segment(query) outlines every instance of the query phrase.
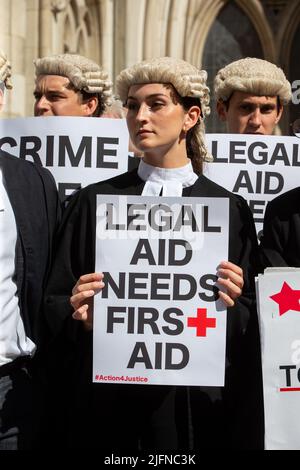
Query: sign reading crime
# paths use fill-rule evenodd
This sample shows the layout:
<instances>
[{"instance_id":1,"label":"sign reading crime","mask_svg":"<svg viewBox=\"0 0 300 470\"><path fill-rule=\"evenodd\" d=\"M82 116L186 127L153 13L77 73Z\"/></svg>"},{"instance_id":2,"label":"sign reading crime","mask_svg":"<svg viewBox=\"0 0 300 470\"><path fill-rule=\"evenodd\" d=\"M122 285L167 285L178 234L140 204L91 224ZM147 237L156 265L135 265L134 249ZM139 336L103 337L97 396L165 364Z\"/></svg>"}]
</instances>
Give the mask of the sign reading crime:
<instances>
[{"instance_id":1,"label":"sign reading crime","mask_svg":"<svg viewBox=\"0 0 300 470\"><path fill-rule=\"evenodd\" d=\"M208 147L214 158L214 162L206 165L205 170L206 176L230 191L241 195L246 199L252 211L258 234L262 231L264 214L267 202L282 193L299 186L300 148L300 139L296 137L251 135L217 134L207 134L206 139Z\"/></svg>"},{"instance_id":2,"label":"sign reading crime","mask_svg":"<svg viewBox=\"0 0 300 470\"><path fill-rule=\"evenodd\" d=\"M116 176L127 171L128 163L128 147L129 139L126 121L122 119L117 119L86 117L37 117L0 120L0 151L10 155L31 161L50 170L56 181L61 200L65 199L68 195L84 186Z\"/></svg>"},{"instance_id":3,"label":"sign reading crime","mask_svg":"<svg viewBox=\"0 0 300 470\"><path fill-rule=\"evenodd\" d=\"M226 308L218 299L217 289L215 285L217 268L221 260L228 259L228 233L229 203L227 198L179 198L97 195L96 272L104 272L105 288L95 297L94 310L93 382L136 384L168 384L220 386L224 383L226 328Z\"/></svg>"},{"instance_id":4,"label":"sign reading crime","mask_svg":"<svg viewBox=\"0 0 300 470\"><path fill-rule=\"evenodd\" d=\"M264 394L265 422L265 448L275 450L291 449L300 450L300 422L299 418L300 410L300 280L300 269L294 268L268 268L263 275L259 275L257 281L258 309L260 325Z\"/></svg>"}]
</instances>

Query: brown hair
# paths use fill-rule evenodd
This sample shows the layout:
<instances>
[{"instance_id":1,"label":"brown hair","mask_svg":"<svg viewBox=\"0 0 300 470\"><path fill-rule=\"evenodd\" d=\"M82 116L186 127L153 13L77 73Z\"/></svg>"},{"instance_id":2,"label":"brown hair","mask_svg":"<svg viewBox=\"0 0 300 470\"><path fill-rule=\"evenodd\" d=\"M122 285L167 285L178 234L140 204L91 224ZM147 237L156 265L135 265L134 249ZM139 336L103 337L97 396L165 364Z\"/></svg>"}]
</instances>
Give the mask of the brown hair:
<instances>
[{"instance_id":1,"label":"brown hair","mask_svg":"<svg viewBox=\"0 0 300 470\"><path fill-rule=\"evenodd\" d=\"M203 163L204 161L203 152L201 148L201 144L199 141L198 135L199 135L202 123L202 113L200 100L198 98L188 97L181 97L175 89L172 84L164 84L164 86L170 90L170 95L172 100L174 104L180 103L186 112L193 106L196 106L200 108L201 115L196 123L193 127L188 130L186 137L186 145L187 155L191 160L194 172L198 175L201 175L203 172Z\"/></svg>"},{"instance_id":2,"label":"brown hair","mask_svg":"<svg viewBox=\"0 0 300 470\"><path fill-rule=\"evenodd\" d=\"M92 98L97 98L97 106L95 110L92 115L94 117L101 117L105 110L106 110L106 106L104 102L100 93L89 93L83 90L80 90L77 88L69 81L69 82L66 86L67 90L72 90L77 94L80 101L80 103L84 103L88 101Z\"/></svg>"}]
</instances>

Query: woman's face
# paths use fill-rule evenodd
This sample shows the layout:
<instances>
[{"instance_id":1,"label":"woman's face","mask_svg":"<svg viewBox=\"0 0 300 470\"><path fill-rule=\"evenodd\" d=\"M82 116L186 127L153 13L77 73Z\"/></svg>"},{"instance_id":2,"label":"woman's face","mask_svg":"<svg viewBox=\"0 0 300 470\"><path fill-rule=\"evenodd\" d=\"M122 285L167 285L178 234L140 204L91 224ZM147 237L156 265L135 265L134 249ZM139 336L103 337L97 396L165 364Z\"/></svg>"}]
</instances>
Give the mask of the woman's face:
<instances>
[{"instance_id":1,"label":"woman's face","mask_svg":"<svg viewBox=\"0 0 300 470\"><path fill-rule=\"evenodd\" d=\"M127 117L127 123L131 139L134 145L145 154L161 156L171 153L178 150L181 144L182 137L187 118L187 113L179 102L178 104L172 95L172 88L158 83L151 84L132 85L128 92L127 105L128 110ZM185 148L185 142L182 148Z\"/></svg>"}]
</instances>

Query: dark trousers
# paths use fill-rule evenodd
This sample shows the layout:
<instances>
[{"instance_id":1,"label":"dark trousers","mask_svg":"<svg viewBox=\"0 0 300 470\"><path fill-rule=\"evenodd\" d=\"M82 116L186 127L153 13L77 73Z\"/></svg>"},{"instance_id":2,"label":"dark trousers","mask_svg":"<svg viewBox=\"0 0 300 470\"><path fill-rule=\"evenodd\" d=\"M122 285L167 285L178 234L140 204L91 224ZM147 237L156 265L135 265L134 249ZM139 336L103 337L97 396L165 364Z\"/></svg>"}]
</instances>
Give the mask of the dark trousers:
<instances>
[{"instance_id":1,"label":"dark trousers","mask_svg":"<svg viewBox=\"0 0 300 470\"><path fill-rule=\"evenodd\" d=\"M26 365L17 361L18 363L0 367L0 450L30 450L36 448L39 435L39 427L41 406L41 400L40 389L35 380L30 369L30 365Z\"/></svg>"}]
</instances>

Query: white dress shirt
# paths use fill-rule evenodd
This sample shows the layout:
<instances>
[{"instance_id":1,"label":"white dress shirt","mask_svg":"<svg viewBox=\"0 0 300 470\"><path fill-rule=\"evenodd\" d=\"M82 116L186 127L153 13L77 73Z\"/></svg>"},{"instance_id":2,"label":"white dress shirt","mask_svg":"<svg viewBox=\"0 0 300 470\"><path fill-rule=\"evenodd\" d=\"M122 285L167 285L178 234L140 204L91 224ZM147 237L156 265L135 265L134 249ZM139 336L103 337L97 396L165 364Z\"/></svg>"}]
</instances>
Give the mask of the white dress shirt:
<instances>
[{"instance_id":1,"label":"white dress shirt","mask_svg":"<svg viewBox=\"0 0 300 470\"><path fill-rule=\"evenodd\" d=\"M0 169L0 366L10 362L20 356L33 354L35 350L35 344L25 335L24 325L20 313L18 302L17 287L13 279L15 272L15 256L17 236L17 228L13 210L11 205L5 188L2 181L2 174Z\"/></svg>"}]
</instances>

